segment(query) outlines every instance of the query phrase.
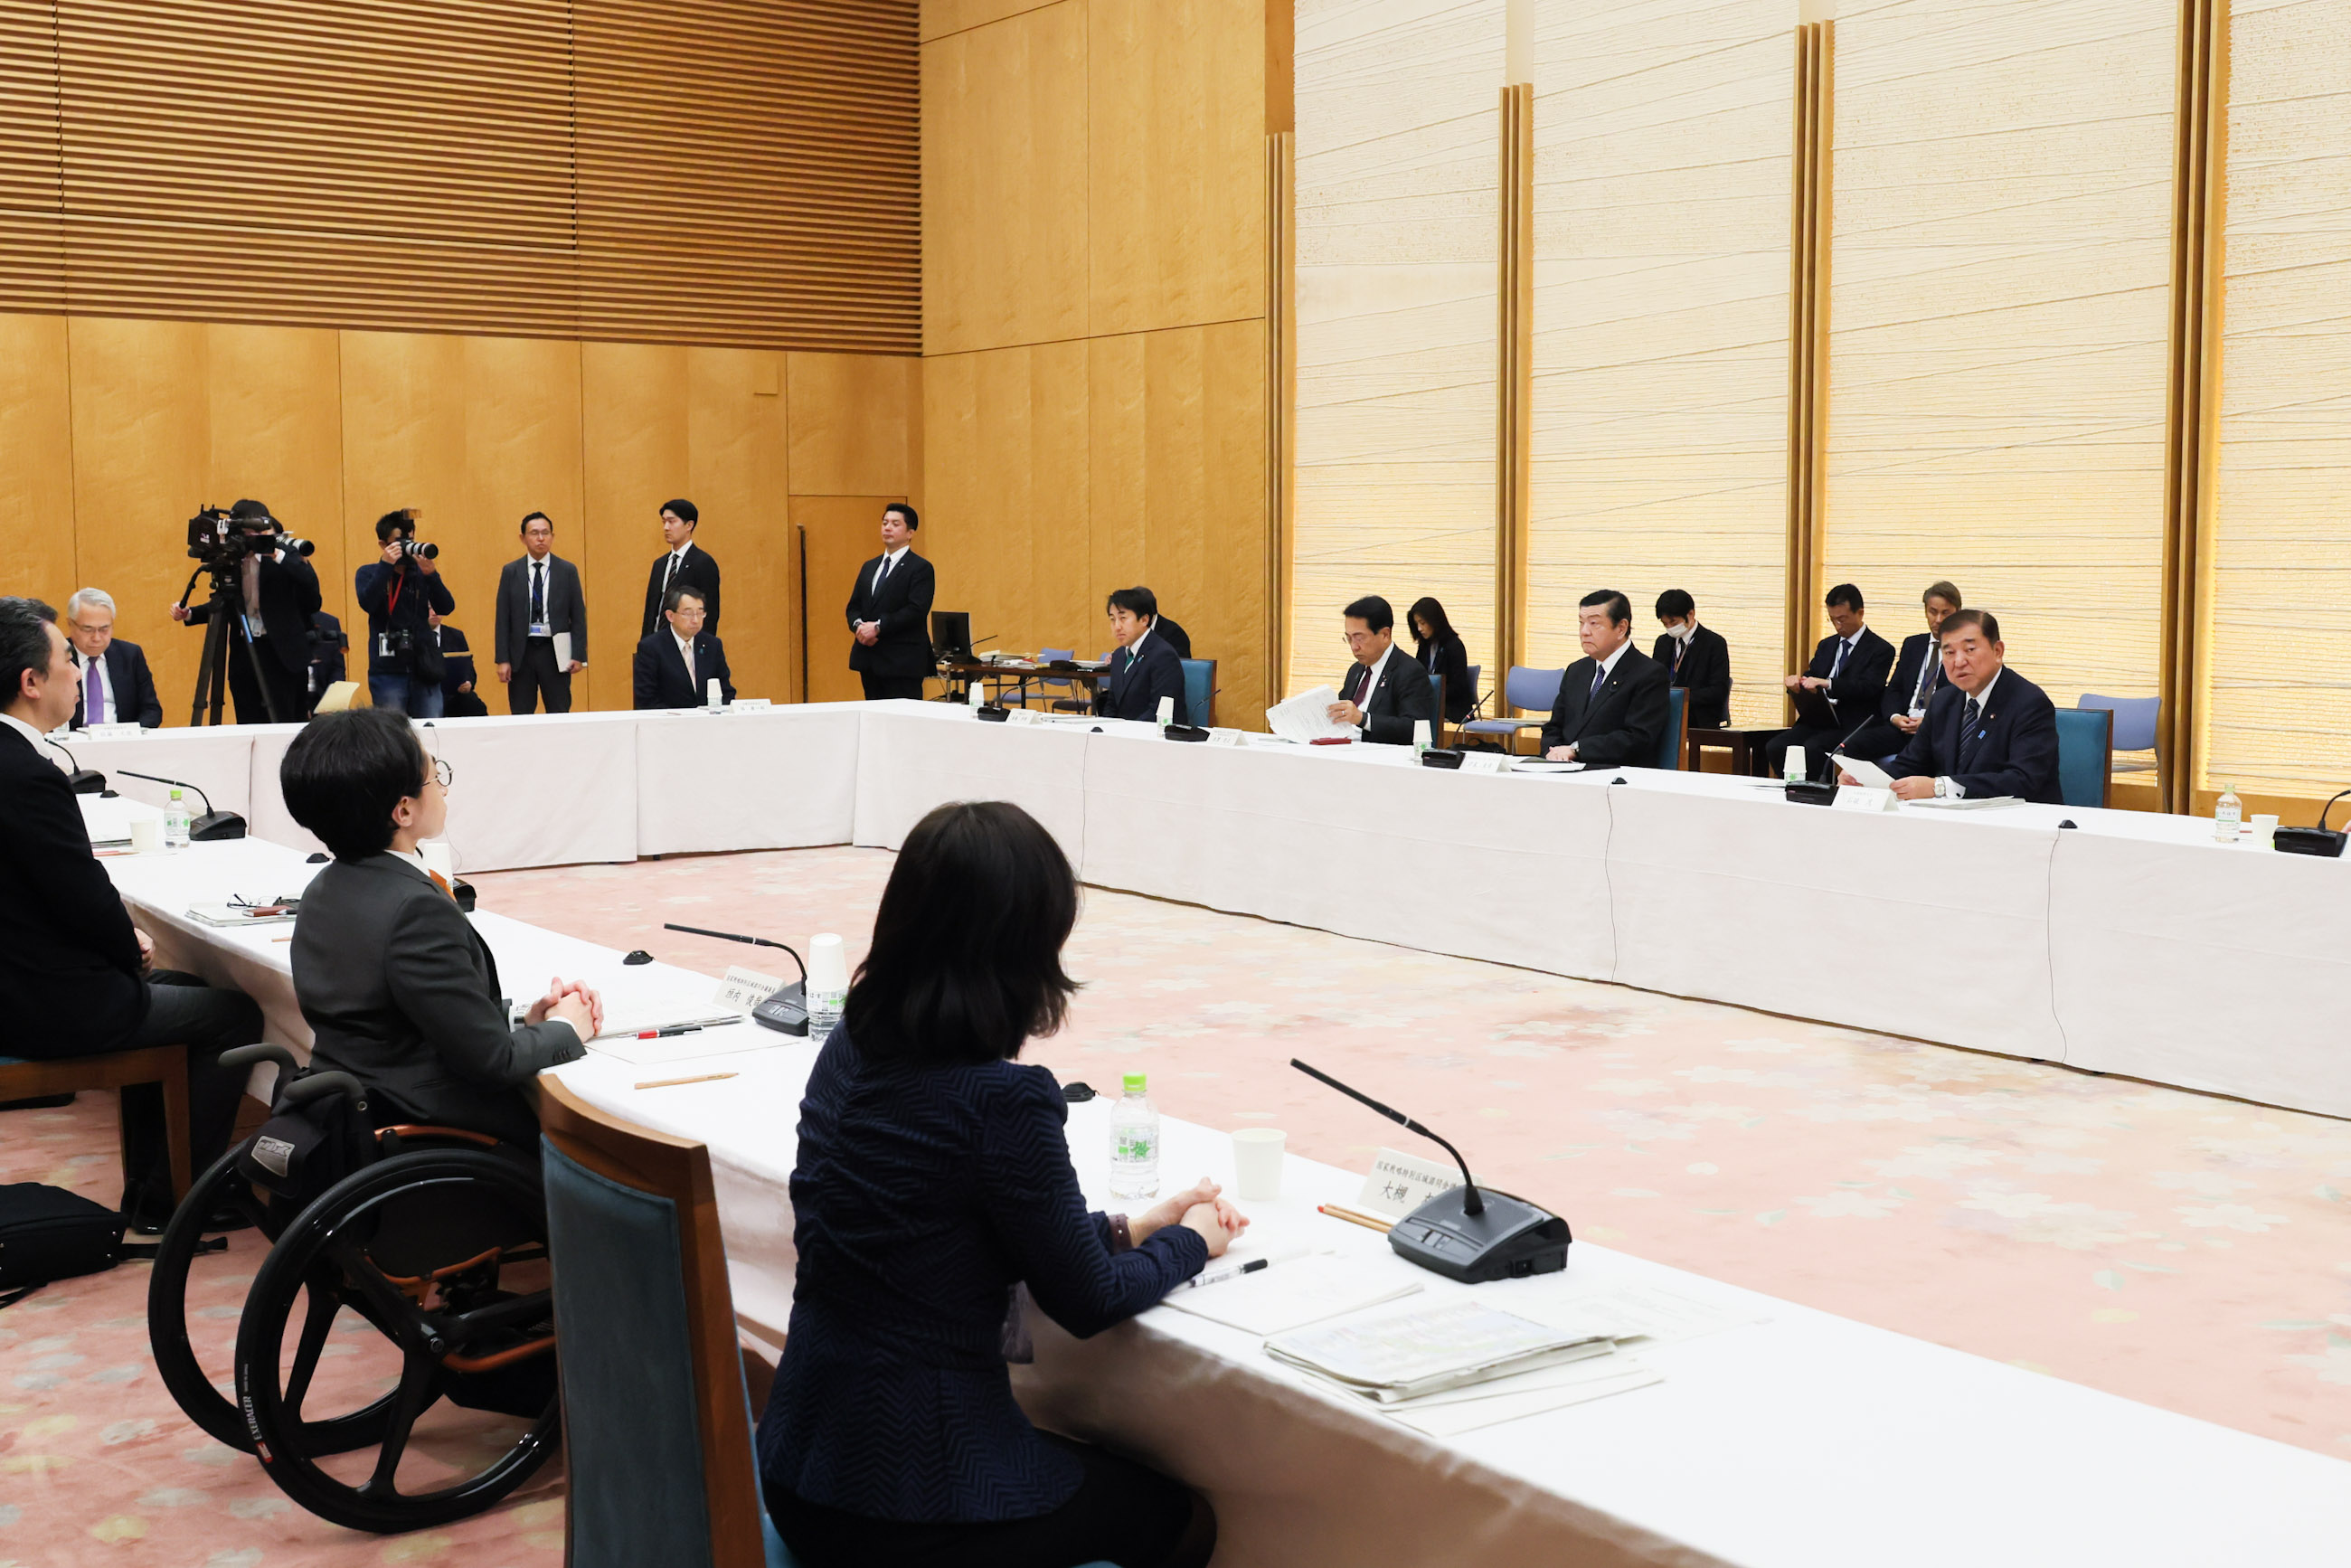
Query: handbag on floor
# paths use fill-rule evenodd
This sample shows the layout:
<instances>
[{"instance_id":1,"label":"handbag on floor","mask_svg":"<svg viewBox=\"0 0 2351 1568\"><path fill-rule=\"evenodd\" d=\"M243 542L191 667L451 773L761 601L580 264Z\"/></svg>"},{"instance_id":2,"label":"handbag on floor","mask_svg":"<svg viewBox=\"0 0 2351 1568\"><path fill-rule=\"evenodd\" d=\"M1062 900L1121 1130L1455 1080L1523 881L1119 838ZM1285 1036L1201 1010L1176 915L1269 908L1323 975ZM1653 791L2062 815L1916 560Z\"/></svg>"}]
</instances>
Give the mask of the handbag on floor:
<instances>
[{"instance_id":1,"label":"handbag on floor","mask_svg":"<svg viewBox=\"0 0 2351 1568\"><path fill-rule=\"evenodd\" d=\"M37 1183L0 1184L0 1309L9 1306L53 1281L106 1270L130 1257L152 1256L153 1247L124 1243L125 1217L68 1190Z\"/></svg>"}]
</instances>

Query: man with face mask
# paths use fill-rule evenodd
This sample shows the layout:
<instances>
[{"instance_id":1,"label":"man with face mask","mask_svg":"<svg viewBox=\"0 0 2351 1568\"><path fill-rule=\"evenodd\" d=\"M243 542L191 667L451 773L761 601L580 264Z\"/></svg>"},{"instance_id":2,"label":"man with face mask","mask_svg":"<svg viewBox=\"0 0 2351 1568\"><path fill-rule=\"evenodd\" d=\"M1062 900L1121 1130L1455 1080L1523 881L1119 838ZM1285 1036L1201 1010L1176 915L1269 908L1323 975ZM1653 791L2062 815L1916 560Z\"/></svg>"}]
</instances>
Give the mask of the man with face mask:
<instances>
[{"instance_id":1,"label":"man with face mask","mask_svg":"<svg viewBox=\"0 0 2351 1568\"><path fill-rule=\"evenodd\" d=\"M1719 633L1698 624L1692 595L1678 588L1663 592L1656 602L1656 614L1665 629L1655 643L1652 658L1669 670L1672 685L1687 689L1687 712L1688 727L1719 727L1729 723L1728 703L1732 683L1727 640Z\"/></svg>"}]
</instances>

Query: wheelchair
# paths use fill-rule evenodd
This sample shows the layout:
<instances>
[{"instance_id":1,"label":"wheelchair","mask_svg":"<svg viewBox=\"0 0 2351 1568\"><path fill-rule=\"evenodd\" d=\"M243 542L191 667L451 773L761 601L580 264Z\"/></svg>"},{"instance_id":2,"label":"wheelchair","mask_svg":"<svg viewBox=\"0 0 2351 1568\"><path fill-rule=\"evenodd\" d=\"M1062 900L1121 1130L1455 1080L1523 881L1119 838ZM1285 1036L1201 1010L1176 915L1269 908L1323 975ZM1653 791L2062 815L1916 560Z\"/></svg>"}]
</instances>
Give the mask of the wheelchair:
<instances>
[{"instance_id":1,"label":"wheelchair","mask_svg":"<svg viewBox=\"0 0 2351 1568\"><path fill-rule=\"evenodd\" d=\"M274 1483L307 1511L349 1529L390 1534L444 1524L485 1511L528 1481L553 1454L560 1427L544 1204L536 1155L475 1132L427 1126L371 1126L361 1083L340 1071L303 1071L285 1049L263 1044L224 1053L230 1069L271 1061L280 1069L269 1122L202 1173L159 1240L147 1301L151 1345L162 1380L184 1413L211 1437L256 1457ZM269 1247L246 1284L252 1252L204 1238L208 1220L225 1208L242 1213Z\"/></svg>"}]
</instances>

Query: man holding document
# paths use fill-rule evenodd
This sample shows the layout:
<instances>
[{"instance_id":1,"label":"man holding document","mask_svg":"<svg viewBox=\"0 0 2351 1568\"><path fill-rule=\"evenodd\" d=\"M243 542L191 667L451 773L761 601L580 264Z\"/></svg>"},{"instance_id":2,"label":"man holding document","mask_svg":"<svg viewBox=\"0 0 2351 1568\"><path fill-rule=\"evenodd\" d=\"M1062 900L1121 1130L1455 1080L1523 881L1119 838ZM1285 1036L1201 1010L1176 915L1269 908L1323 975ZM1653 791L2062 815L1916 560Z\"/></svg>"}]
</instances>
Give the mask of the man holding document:
<instances>
[{"instance_id":1,"label":"man holding document","mask_svg":"<svg viewBox=\"0 0 2351 1568\"><path fill-rule=\"evenodd\" d=\"M583 668L587 658L586 612L578 568L552 553L553 524L545 513L534 511L523 519L520 532L527 554L503 567L496 600L494 657L498 679L508 686L511 714L534 713L542 695L549 714L569 713L571 707L571 675Z\"/></svg>"},{"instance_id":2,"label":"man holding document","mask_svg":"<svg viewBox=\"0 0 2351 1568\"><path fill-rule=\"evenodd\" d=\"M1984 611L1959 610L1944 619L1938 632L1943 670L1949 683L1935 694L1911 740L1887 770L1895 796L1906 800L2012 798L2046 804L2062 804L2058 783L2058 743L2053 702L2040 687L2004 667L2004 649L1996 618ZM1840 779L1846 784L1860 782L1850 769Z\"/></svg>"},{"instance_id":3,"label":"man holding document","mask_svg":"<svg viewBox=\"0 0 2351 1568\"><path fill-rule=\"evenodd\" d=\"M1338 701L1328 705L1327 716L1332 724L1360 727L1363 740L1381 744L1411 745L1416 721L1434 721L1435 692L1426 669L1394 646L1394 614L1389 602L1380 596L1365 596L1348 605L1343 613L1345 640L1356 664L1347 674Z\"/></svg>"}]
</instances>

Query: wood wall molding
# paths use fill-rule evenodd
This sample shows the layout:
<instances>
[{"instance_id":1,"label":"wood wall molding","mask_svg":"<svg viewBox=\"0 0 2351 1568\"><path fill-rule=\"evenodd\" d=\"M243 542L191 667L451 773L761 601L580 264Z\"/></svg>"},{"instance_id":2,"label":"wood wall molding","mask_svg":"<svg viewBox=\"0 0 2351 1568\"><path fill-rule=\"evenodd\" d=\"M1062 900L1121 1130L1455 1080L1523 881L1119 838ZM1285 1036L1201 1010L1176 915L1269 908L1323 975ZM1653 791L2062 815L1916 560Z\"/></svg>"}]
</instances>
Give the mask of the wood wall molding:
<instances>
[{"instance_id":1,"label":"wood wall molding","mask_svg":"<svg viewBox=\"0 0 2351 1568\"><path fill-rule=\"evenodd\" d=\"M1534 89L1531 82L1505 85L1500 96L1498 324L1498 370L1495 601L1498 653L1505 668L1526 663L1531 482L1534 234ZM1499 688L1503 681L1489 676L1489 689Z\"/></svg>"},{"instance_id":2,"label":"wood wall molding","mask_svg":"<svg viewBox=\"0 0 2351 1568\"><path fill-rule=\"evenodd\" d=\"M1820 605L1826 501L1825 463L1828 410L1829 317L1834 120L1834 21L1802 24L1794 31L1796 89L1794 106L1791 227L1788 531L1785 562L1786 668L1801 671L1808 662L1823 613Z\"/></svg>"}]
</instances>

